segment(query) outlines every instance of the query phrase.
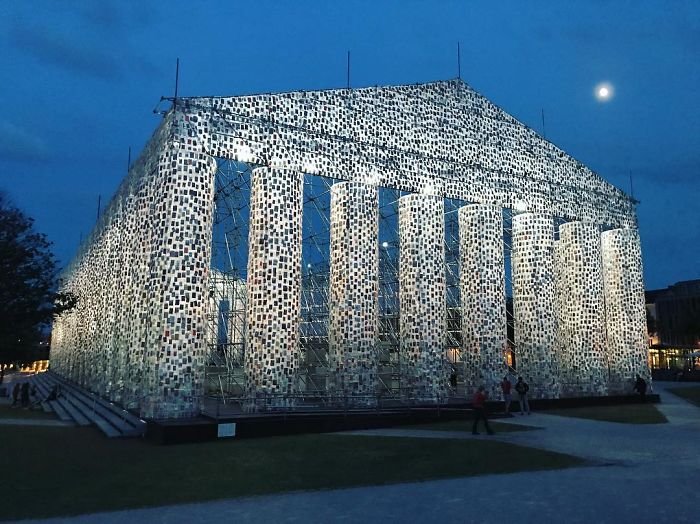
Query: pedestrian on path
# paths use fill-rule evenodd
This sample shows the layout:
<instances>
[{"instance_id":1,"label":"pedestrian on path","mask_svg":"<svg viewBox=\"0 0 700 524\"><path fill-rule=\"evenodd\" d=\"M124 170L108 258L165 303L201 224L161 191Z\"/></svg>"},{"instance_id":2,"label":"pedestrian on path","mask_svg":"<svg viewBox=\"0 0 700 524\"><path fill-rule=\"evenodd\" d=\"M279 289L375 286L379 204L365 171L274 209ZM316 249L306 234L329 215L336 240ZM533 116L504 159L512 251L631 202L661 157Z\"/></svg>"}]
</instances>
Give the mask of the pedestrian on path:
<instances>
[{"instance_id":1,"label":"pedestrian on path","mask_svg":"<svg viewBox=\"0 0 700 524\"><path fill-rule=\"evenodd\" d=\"M28 407L29 405L29 391L30 391L28 382L23 382L21 386L20 394L21 404L22 407Z\"/></svg>"},{"instance_id":2,"label":"pedestrian on path","mask_svg":"<svg viewBox=\"0 0 700 524\"><path fill-rule=\"evenodd\" d=\"M12 405L10 406L14 407L17 404L20 392L20 383L16 381L12 390Z\"/></svg>"},{"instance_id":3,"label":"pedestrian on path","mask_svg":"<svg viewBox=\"0 0 700 524\"><path fill-rule=\"evenodd\" d=\"M473 398L474 420L471 434L478 435L477 427L479 420L484 420L484 425L489 435L493 435L494 433L490 427L488 421L485 404L487 397L484 386L482 384L478 389Z\"/></svg>"},{"instance_id":4,"label":"pedestrian on path","mask_svg":"<svg viewBox=\"0 0 700 524\"><path fill-rule=\"evenodd\" d=\"M646 381L637 373L635 383L634 390L638 392L643 403L645 401L647 386Z\"/></svg>"},{"instance_id":5,"label":"pedestrian on path","mask_svg":"<svg viewBox=\"0 0 700 524\"><path fill-rule=\"evenodd\" d=\"M522 376L519 376L515 386L515 389L518 394L519 403L520 405L521 415L525 414L526 411L529 416L531 413L528 399L529 385L524 381Z\"/></svg>"},{"instance_id":6,"label":"pedestrian on path","mask_svg":"<svg viewBox=\"0 0 700 524\"><path fill-rule=\"evenodd\" d=\"M509 415L510 405L512 400L511 389L512 385L508 377L506 375L501 383L501 387L503 396L504 404L505 404L504 409L505 414Z\"/></svg>"}]
</instances>

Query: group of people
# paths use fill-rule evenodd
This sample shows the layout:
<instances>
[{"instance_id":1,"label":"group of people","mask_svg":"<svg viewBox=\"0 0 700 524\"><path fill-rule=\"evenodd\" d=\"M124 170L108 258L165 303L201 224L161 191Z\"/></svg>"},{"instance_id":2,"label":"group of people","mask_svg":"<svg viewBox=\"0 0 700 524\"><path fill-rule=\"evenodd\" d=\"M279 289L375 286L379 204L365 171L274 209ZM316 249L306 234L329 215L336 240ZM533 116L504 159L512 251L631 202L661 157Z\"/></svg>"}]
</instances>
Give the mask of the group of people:
<instances>
[{"instance_id":1,"label":"group of people","mask_svg":"<svg viewBox=\"0 0 700 524\"><path fill-rule=\"evenodd\" d=\"M473 400L473 407L475 415L472 430L472 434L479 434L477 430L479 421L483 420L485 428L490 435L494 433L488 423L485 404L488 396L483 385L478 388L474 395ZM531 414L528 398L529 386L524 380L522 376L519 376L514 387L518 397L521 415ZM512 400L512 396L511 392L513 388L508 376L505 376L500 384L506 414L510 415L510 407ZM647 383L638 373L634 385L634 389L640 396L643 402L646 399Z\"/></svg>"},{"instance_id":2,"label":"group of people","mask_svg":"<svg viewBox=\"0 0 700 524\"><path fill-rule=\"evenodd\" d=\"M490 435L494 434L488 422L485 404L488 396L483 385L478 388L474 395L472 404L475 414L472 429L473 434L478 435L478 424L482 419L487 432ZM527 414L531 414L528 398L529 386L524 380L522 376L519 376L514 388L518 396L520 407L521 415ZM500 384L505 405L505 413L510 414L510 405L512 401L512 395L511 391L513 387L507 375Z\"/></svg>"},{"instance_id":3,"label":"group of people","mask_svg":"<svg viewBox=\"0 0 700 524\"><path fill-rule=\"evenodd\" d=\"M521 415L527 414L531 414L528 398L529 386L524 380L522 376L519 376L514 388L518 396ZM512 393L511 395L512 385L507 375L500 384L505 405L505 413L510 415L510 405L512 401Z\"/></svg>"},{"instance_id":4,"label":"group of people","mask_svg":"<svg viewBox=\"0 0 700 524\"><path fill-rule=\"evenodd\" d=\"M58 384L54 385L47 396L43 399L38 396L36 387L26 381L24 382L15 382L11 395L12 397L12 402L11 407L19 406L25 408L30 408L45 401L55 400L61 396L60 387Z\"/></svg>"},{"instance_id":5,"label":"group of people","mask_svg":"<svg viewBox=\"0 0 700 524\"><path fill-rule=\"evenodd\" d=\"M30 398L35 397L36 393L36 388L32 386L30 390L30 382L15 382L14 386L12 390L12 407L18 406L18 404L22 407L30 407Z\"/></svg>"}]
</instances>

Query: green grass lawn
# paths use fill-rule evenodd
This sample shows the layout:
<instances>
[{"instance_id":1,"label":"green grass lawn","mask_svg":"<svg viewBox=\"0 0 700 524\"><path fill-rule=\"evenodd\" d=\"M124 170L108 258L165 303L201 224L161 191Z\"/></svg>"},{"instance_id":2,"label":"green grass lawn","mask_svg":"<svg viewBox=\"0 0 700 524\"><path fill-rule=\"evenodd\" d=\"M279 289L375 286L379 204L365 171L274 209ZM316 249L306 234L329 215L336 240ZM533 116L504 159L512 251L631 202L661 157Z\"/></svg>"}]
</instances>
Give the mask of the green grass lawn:
<instances>
[{"instance_id":1,"label":"green grass lawn","mask_svg":"<svg viewBox=\"0 0 700 524\"><path fill-rule=\"evenodd\" d=\"M473 420L452 420L450 421L445 421L411 425L397 426L397 429L405 428L409 429L422 430L456 431L471 432ZM489 420L489 424L496 433L505 432L511 432L538 429L534 427L523 425L502 423L493 420ZM484 433L484 429L483 422L479 422L478 431Z\"/></svg>"},{"instance_id":2,"label":"green grass lawn","mask_svg":"<svg viewBox=\"0 0 700 524\"><path fill-rule=\"evenodd\" d=\"M700 387L694 387L684 387L670 388L666 390L696 405L700 406Z\"/></svg>"},{"instance_id":3,"label":"green grass lawn","mask_svg":"<svg viewBox=\"0 0 700 524\"><path fill-rule=\"evenodd\" d=\"M105 439L95 428L0 426L5 478L13 483L0 491L0 519L34 518L210 500L298 490L313 490L365 485L375 485L442 478L570 467L583 464L582 460L571 456L492 441L449 439L399 438L322 434L222 441L174 446L156 446L145 441Z\"/></svg>"},{"instance_id":4,"label":"green grass lawn","mask_svg":"<svg viewBox=\"0 0 700 524\"><path fill-rule=\"evenodd\" d=\"M543 413L562 416L612 422L635 424L659 424L668 422L665 416L657 410L653 404L647 403L645 404L628 404L612 406L595 406L550 410L544 411Z\"/></svg>"}]
</instances>

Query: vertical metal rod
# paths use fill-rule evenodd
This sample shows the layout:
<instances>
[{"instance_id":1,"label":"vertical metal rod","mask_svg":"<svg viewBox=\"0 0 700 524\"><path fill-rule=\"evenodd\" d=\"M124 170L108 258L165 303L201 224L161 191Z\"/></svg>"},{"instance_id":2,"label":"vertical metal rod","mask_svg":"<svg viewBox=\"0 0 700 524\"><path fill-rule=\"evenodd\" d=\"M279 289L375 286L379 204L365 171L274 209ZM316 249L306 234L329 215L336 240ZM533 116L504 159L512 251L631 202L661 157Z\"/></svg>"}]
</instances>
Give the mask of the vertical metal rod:
<instances>
[{"instance_id":1,"label":"vertical metal rod","mask_svg":"<svg viewBox=\"0 0 700 524\"><path fill-rule=\"evenodd\" d=\"M128 152L127 170L127 174L130 168L131 162L131 148L129 145Z\"/></svg>"},{"instance_id":2,"label":"vertical metal rod","mask_svg":"<svg viewBox=\"0 0 700 524\"><path fill-rule=\"evenodd\" d=\"M541 111L542 127L543 134L543 138L547 139L546 138L546 134L545 121L544 111L542 107Z\"/></svg>"},{"instance_id":3,"label":"vertical metal rod","mask_svg":"<svg viewBox=\"0 0 700 524\"><path fill-rule=\"evenodd\" d=\"M458 40L457 45L457 56L458 74L458 78L461 79L461 50L460 43Z\"/></svg>"},{"instance_id":4,"label":"vertical metal rod","mask_svg":"<svg viewBox=\"0 0 700 524\"><path fill-rule=\"evenodd\" d=\"M634 193L633 182L632 173L630 169L629 172L630 190L630 195L633 200L634 198Z\"/></svg>"},{"instance_id":5,"label":"vertical metal rod","mask_svg":"<svg viewBox=\"0 0 700 524\"><path fill-rule=\"evenodd\" d=\"M174 102L174 107L176 106L177 102L178 93L179 75L179 58L177 58L176 61L176 68L175 83Z\"/></svg>"},{"instance_id":6,"label":"vertical metal rod","mask_svg":"<svg viewBox=\"0 0 700 524\"><path fill-rule=\"evenodd\" d=\"M350 52L348 49L347 54L347 89L350 89Z\"/></svg>"},{"instance_id":7,"label":"vertical metal rod","mask_svg":"<svg viewBox=\"0 0 700 524\"><path fill-rule=\"evenodd\" d=\"M219 373L218 377L220 388L221 393L222 397L222 401L225 406L226 402L224 390L221 378L221 376Z\"/></svg>"},{"instance_id":8,"label":"vertical metal rod","mask_svg":"<svg viewBox=\"0 0 700 524\"><path fill-rule=\"evenodd\" d=\"M97 214L97 220L99 220L101 208L101 195L98 195Z\"/></svg>"}]
</instances>

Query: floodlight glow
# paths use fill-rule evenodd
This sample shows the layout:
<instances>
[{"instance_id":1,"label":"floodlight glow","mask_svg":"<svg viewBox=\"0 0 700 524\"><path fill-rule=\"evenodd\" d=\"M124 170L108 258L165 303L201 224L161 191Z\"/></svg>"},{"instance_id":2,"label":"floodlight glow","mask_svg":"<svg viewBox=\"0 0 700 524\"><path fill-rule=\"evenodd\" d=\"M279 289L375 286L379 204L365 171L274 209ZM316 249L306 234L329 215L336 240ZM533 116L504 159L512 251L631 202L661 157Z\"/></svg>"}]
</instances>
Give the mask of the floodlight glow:
<instances>
[{"instance_id":1,"label":"floodlight glow","mask_svg":"<svg viewBox=\"0 0 700 524\"><path fill-rule=\"evenodd\" d=\"M252 151L250 147L246 144L240 145L238 150L237 159L242 162L248 163L254 160L255 156Z\"/></svg>"},{"instance_id":2,"label":"floodlight glow","mask_svg":"<svg viewBox=\"0 0 700 524\"><path fill-rule=\"evenodd\" d=\"M372 185L378 185L381 179L381 174L377 168L373 166L368 169L365 174L363 181L364 183Z\"/></svg>"},{"instance_id":3,"label":"floodlight glow","mask_svg":"<svg viewBox=\"0 0 700 524\"><path fill-rule=\"evenodd\" d=\"M513 210L519 213L522 213L527 211L527 206L526 202L520 200L516 200L513 204Z\"/></svg>"},{"instance_id":4,"label":"floodlight glow","mask_svg":"<svg viewBox=\"0 0 700 524\"><path fill-rule=\"evenodd\" d=\"M307 159L303 162L302 166L302 170L304 173L311 174L317 174L319 173L319 169L318 165L316 161Z\"/></svg>"}]
</instances>

